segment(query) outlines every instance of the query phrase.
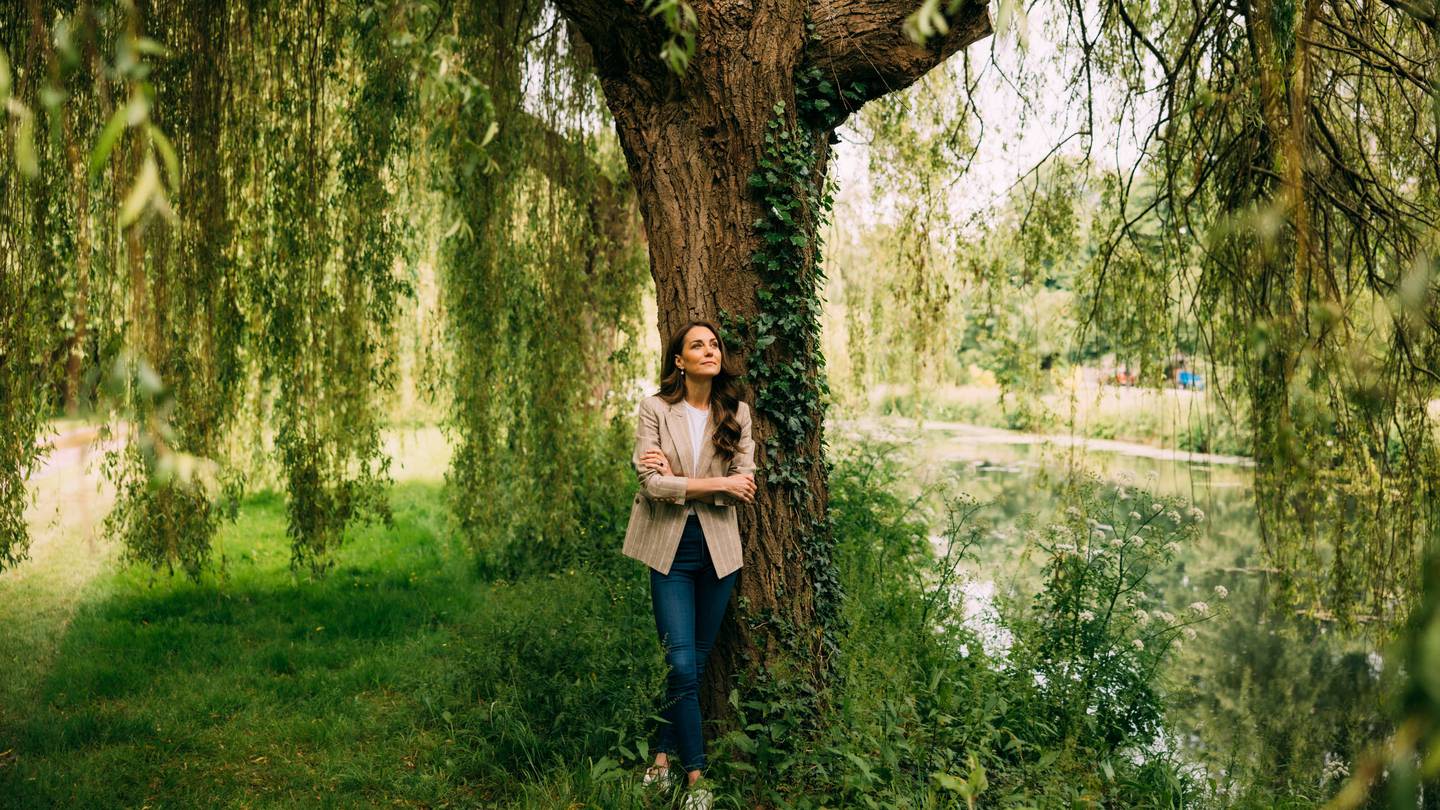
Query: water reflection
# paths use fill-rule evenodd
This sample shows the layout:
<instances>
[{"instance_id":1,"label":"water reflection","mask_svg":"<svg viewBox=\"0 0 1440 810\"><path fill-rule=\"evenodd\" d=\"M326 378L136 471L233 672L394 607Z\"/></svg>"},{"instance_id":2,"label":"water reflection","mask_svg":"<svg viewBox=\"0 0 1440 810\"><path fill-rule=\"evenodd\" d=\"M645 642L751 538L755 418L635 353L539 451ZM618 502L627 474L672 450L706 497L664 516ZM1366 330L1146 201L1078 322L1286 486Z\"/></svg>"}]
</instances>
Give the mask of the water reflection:
<instances>
[{"instance_id":1,"label":"water reflection","mask_svg":"<svg viewBox=\"0 0 1440 810\"><path fill-rule=\"evenodd\" d=\"M1200 463L1033 443L1004 444L992 431L981 437L968 432L927 429L888 437L901 440L915 474L911 483L938 511L942 495L966 492L990 504L984 514L996 528L976 550L978 562L969 567L976 592L1021 598L1038 591L1042 556L1014 527L1057 519L1060 488L1069 470L1087 469L1115 483L1131 482L1159 494L1180 495L1205 512L1205 529L1194 543L1183 548L1172 568L1158 575L1153 595L1175 612L1194 601L1216 602L1217 585L1227 596L1224 609L1173 655L1161 683L1169 697L1167 723L1172 739L1156 743L1201 766L1218 791L1240 801L1264 803L1267 797L1320 800L1334 794L1358 754L1388 733L1382 722L1383 661L1372 639L1272 607L1267 595L1268 573L1259 545L1249 467L1233 463Z\"/></svg>"}]
</instances>

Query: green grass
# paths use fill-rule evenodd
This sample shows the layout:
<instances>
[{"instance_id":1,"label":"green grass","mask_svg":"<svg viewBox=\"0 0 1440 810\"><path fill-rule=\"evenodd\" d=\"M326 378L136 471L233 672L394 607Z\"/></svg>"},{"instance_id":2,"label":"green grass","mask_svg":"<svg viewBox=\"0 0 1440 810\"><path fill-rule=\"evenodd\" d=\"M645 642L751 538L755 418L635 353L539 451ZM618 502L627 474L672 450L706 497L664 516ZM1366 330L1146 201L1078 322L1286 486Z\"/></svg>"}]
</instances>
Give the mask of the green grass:
<instances>
[{"instance_id":1,"label":"green grass","mask_svg":"<svg viewBox=\"0 0 1440 810\"><path fill-rule=\"evenodd\" d=\"M319 580L291 574L282 500L271 495L250 499L218 542L224 569L199 584L134 568L103 573L82 591L92 596L75 610L42 675L3 695L6 726L0 732L0 792L6 807L491 805L524 802L525 782L542 781L561 755L582 773L631 731L624 722L647 700L661 661L639 633L649 614L637 569L618 583L574 573L515 583L477 581L468 549L446 537L444 497L436 484L404 484L394 490L395 524L361 529L339 553L333 570ZM45 645L38 618L29 633L8 639L9 651ZM28 608L13 602L0 615L17 625ZM637 689L616 688L623 676Z\"/></svg>"}]
</instances>

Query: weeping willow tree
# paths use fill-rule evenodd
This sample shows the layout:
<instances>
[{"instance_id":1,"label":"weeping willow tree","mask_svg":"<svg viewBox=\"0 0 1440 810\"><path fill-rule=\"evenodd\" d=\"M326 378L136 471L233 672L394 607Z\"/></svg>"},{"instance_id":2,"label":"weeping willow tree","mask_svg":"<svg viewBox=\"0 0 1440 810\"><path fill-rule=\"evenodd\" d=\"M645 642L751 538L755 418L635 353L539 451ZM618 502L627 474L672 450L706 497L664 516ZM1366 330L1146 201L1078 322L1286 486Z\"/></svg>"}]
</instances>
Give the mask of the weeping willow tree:
<instances>
[{"instance_id":1,"label":"weeping willow tree","mask_svg":"<svg viewBox=\"0 0 1440 810\"><path fill-rule=\"evenodd\" d=\"M502 549L505 570L551 569L611 555L609 527L595 522L606 511L594 496L628 480L623 464L633 432L629 408L609 408L631 383L639 359L622 351L637 338L643 255L634 200L609 133L592 126L600 111L592 70L553 14L538 4L519 1L459 3L442 24L449 36L443 46L456 71L486 90L481 94L453 85L440 91L441 124L431 130L432 172L448 231L442 241L454 408L451 422L458 440L450 475L453 508L462 529L478 547ZM527 87L527 75L539 77L538 86Z\"/></svg>"},{"instance_id":2,"label":"weeping willow tree","mask_svg":"<svg viewBox=\"0 0 1440 810\"><path fill-rule=\"evenodd\" d=\"M1260 2L1163 4L1142 11L1120 2L1063 5L1067 44L1084 56L1078 81L1113 80L1131 100L1157 108L1139 166L1112 182L1109 232L1090 270L1093 323L1152 356L1154 345L1132 321L1097 305L1102 298L1149 294L1159 274L1170 323L1192 318L1204 349L1230 380L1227 390L1248 405L1257 461L1257 492L1264 547L1279 572L1280 597L1343 616L1393 617L1418 592L1421 553L1436 536L1437 474L1435 400L1440 391L1440 320L1434 264L1440 165L1435 157L1437 52L1434 12L1405 4Z\"/></svg>"},{"instance_id":3,"label":"weeping willow tree","mask_svg":"<svg viewBox=\"0 0 1440 810\"><path fill-rule=\"evenodd\" d=\"M47 270L18 300L55 307L61 315L28 324L32 340L51 350L15 388L31 395L32 420L47 406L46 374L60 374L67 405L94 393L117 415L123 443L106 464L120 497L108 520L132 559L199 572L209 556L211 539L243 483L222 449L231 430L261 430L256 419L241 420L242 391L253 374L268 386L277 460L288 483L289 528L296 562L319 567L347 525L362 515L385 515L386 461L380 451L378 396L392 378L384 344L403 285L392 266L399 236L383 174L402 133L408 96L376 8L334 8L322 3L243 7L198 1L175 4L13 9L5 22L5 50L21 54L11 106L44 123L32 147L17 133L17 153L34 149L32 172L19 162L6 167L6 203L34 211L31 229L6 229L16 243L6 275L23 278L30 262ZM84 370L100 384L82 386Z\"/></svg>"},{"instance_id":4,"label":"weeping willow tree","mask_svg":"<svg viewBox=\"0 0 1440 810\"><path fill-rule=\"evenodd\" d=\"M743 6L717 2L634 2L630 0L556 0L555 5L587 49L615 124L644 221L662 339L692 317L716 321L745 370L746 398L754 404L758 468L756 501L740 511L747 574L737 584L737 622L723 626L709 662L701 700L708 717L730 717L729 686L743 672L747 689L774 689L803 706L815 706L822 697L836 649L841 597L833 564L822 414L827 393L819 344L820 229L832 201L825 179L835 128L865 103L912 84L968 44L989 34L985 4L961 3L929 15L912 31L904 24L917 5L911 0L768 0Z\"/></svg>"},{"instance_id":5,"label":"weeping willow tree","mask_svg":"<svg viewBox=\"0 0 1440 810\"><path fill-rule=\"evenodd\" d=\"M0 557L9 566L25 554L24 480L36 461L44 419L57 411L107 413L122 442L105 466L120 495L107 523L132 559L198 575L211 557L211 541L246 486L244 455L261 446L285 490L294 563L320 571L355 521L387 516L388 460L382 446L386 399L396 383L396 322L414 306L415 256L438 256L449 342L437 355L460 442L450 482L460 526L481 549L506 548L512 567L569 565L607 536L574 494L621 468L592 453L580 464L554 451L603 434L609 456L629 429L606 419L622 411L608 394L634 376L634 359L623 352L637 328L641 273L638 216L615 149L596 133L593 75L539 4L407 2L220 3L8 5L0 19L6 158L0 177L6 211L4 269L3 524ZM546 79L527 89L526 70L538 65Z\"/></svg>"}]
</instances>

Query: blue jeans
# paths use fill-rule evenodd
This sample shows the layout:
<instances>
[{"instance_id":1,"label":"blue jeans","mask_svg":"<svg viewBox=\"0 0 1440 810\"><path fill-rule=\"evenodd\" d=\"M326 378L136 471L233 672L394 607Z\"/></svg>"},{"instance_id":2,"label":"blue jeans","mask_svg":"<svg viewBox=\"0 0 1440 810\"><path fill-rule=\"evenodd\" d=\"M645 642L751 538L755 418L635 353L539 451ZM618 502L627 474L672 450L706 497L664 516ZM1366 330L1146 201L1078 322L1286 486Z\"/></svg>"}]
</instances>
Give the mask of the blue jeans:
<instances>
[{"instance_id":1,"label":"blue jeans","mask_svg":"<svg viewBox=\"0 0 1440 810\"><path fill-rule=\"evenodd\" d=\"M654 746L657 752L677 753L685 770L703 770L705 766L704 743L699 706L698 693L705 667L739 571L718 579L697 516L691 515L687 520L669 575L650 570L652 602L657 630L664 645L668 668L666 705L662 711L663 719Z\"/></svg>"}]
</instances>

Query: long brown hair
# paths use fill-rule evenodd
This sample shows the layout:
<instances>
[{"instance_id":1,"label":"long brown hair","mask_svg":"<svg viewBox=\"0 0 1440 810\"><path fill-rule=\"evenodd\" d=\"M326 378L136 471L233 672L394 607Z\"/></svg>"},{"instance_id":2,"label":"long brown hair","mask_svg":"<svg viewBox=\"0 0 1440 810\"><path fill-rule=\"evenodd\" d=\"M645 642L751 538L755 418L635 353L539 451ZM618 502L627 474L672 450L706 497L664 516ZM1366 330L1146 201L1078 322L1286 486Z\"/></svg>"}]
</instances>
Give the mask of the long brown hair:
<instances>
[{"instance_id":1,"label":"long brown hair","mask_svg":"<svg viewBox=\"0 0 1440 810\"><path fill-rule=\"evenodd\" d=\"M682 354L685 337L691 329L698 326L706 328L714 334L720 347L721 356L720 369L712 381L710 407L716 426L712 439L719 454L726 458L732 457L739 447L740 427L736 416L739 400L737 379L739 372L726 347L719 329L711 321L693 320L680 327L667 342L661 359L659 396L670 404L678 403L685 395L684 377L673 361Z\"/></svg>"}]
</instances>

